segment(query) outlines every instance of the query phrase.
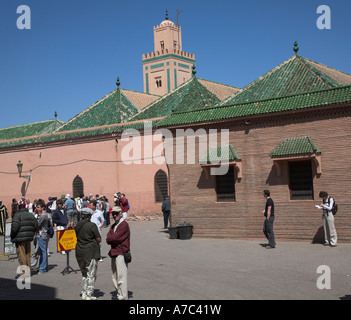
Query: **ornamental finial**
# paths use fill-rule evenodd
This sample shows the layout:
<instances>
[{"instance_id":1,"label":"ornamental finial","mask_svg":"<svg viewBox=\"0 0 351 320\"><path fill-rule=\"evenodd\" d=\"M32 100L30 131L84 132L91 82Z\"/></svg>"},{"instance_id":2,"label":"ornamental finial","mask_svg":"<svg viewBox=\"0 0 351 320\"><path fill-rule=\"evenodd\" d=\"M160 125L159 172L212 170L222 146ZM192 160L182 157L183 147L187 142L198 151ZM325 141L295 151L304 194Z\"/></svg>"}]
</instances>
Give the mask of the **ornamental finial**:
<instances>
[{"instance_id":1,"label":"ornamental finial","mask_svg":"<svg viewBox=\"0 0 351 320\"><path fill-rule=\"evenodd\" d=\"M294 46L293 50L297 56L297 53L299 50L297 41L294 42Z\"/></svg>"}]
</instances>

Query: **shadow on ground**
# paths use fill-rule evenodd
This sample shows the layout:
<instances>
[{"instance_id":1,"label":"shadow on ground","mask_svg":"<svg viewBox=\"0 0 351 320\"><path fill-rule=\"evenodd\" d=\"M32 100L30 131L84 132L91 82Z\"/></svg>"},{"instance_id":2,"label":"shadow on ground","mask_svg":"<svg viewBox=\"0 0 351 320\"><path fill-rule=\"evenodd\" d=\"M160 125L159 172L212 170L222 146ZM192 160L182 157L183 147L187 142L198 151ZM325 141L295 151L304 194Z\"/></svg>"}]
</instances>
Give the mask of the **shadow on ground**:
<instances>
[{"instance_id":1,"label":"shadow on ground","mask_svg":"<svg viewBox=\"0 0 351 320\"><path fill-rule=\"evenodd\" d=\"M22 287L24 289L19 289L17 285L18 284L16 279L8 279L0 278L0 289L1 287L0 296L0 300L55 300L56 292L56 288L36 284L30 283L30 288L26 289L25 286L25 282L19 279L19 287ZM27 282L27 288L29 285Z\"/></svg>"}]
</instances>

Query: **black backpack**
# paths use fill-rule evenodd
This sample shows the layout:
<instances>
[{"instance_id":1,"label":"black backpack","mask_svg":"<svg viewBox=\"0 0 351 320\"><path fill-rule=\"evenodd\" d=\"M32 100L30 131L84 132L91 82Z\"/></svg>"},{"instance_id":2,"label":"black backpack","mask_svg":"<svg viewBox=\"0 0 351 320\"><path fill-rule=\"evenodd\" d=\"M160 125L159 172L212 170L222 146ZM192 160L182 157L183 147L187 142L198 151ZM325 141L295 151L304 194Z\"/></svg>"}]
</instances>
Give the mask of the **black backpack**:
<instances>
[{"instance_id":1,"label":"black backpack","mask_svg":"<svg viewBox=\"0 0 351 320\"><path fill-rule=\"evenodd\" d=\"M338 205L337 205L335 200L333 197L333 206L331 211L333 215L337 215L336 214L338 211ZM328 205L330 205L330 196L328 199Z\"/></svg>"}]
</instances>

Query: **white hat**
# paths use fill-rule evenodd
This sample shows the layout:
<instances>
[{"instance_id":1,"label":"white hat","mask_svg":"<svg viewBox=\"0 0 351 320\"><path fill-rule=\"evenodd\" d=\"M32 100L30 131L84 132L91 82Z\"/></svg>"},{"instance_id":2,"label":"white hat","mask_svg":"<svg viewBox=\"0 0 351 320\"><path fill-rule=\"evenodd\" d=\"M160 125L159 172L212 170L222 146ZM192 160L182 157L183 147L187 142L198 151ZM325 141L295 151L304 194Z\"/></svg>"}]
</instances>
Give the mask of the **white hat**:
<instances>
[{"instance_id":1,"label":"white hat","mask_svg":"<svg viewBox=\"0 0 351 320\"><path fill-rule=\"evenodd\" d=\"M64 198L69 199L70 198L70 194L66 194L66 197Z\"/></svg>"}]
</instances>

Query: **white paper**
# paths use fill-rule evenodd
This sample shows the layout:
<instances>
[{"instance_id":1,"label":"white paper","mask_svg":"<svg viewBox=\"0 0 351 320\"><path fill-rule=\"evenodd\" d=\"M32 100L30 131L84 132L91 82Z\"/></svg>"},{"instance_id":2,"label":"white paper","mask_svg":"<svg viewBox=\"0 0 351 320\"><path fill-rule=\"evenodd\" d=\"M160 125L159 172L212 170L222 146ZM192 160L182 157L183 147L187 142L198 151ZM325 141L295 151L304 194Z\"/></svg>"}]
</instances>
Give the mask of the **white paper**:
<instances>
[{"instance_id":1,"label":"white paper","mask_svg":"<svg viewBox=\"0 0 351 320\"><path fill-rule=\"evenodd\" d=\"M316 205L314 206L318 209L322 209L324 208L318 205Z\"/></svg>"}]
</instances>

